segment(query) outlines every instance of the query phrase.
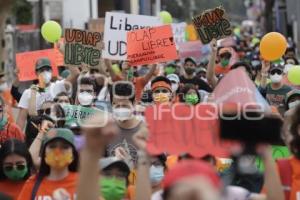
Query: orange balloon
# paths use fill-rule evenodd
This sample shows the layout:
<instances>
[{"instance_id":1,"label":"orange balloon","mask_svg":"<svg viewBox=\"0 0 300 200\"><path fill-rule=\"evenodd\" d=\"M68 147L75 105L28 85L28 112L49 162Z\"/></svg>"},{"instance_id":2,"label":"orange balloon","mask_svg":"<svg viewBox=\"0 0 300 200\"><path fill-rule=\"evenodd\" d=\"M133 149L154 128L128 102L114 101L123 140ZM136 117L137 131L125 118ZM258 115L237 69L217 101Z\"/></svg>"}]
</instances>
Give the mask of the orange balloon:
<instances>
[{"instance_id":1,"label":"orange balloon","mask_svg":"<svg viewBox=\"0 0 300 200\"><path fill-rule=\"evenodd\" d=\"M272 61L277 60L283 56L287 48L287 42L284 36L281 34L277 32L270 32L263 37L260 43L260 51L261 55L264 59L268 61Z\"/></svg>"}]
</instances>

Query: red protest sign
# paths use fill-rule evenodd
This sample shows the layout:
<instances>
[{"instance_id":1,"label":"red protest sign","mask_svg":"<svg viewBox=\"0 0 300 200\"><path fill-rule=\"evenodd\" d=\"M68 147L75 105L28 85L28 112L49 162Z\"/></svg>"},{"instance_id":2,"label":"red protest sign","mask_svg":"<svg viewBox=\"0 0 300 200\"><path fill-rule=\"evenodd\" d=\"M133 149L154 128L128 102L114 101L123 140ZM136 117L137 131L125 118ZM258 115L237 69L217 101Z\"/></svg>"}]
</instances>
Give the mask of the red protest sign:
<instances>
[{"instance_id":1,"label":"red protest sign","mask_svg":"<svg viewBox=\"0 0 300 200\"><path fill-rule=\"evenodd\" d=\"M145 114L146 119L149 126L149 130L150 134L147 143L147 149L150 154L159 154L165 152L176 155L184 153L189 153L196 157L201 157L209 154L222 157L227 157L229 154L228 148L229 143L219 140L219 132L218 109L212 105L204 104L200 104L196 106L190 106L182 104L174 104L173 106L163 105L157 105L147 108Z\"/></svg>"},{"instance_id":2,"label":"red protest sign","mask_svg":"<svg viewBox=\"0 0 300 200\"><path fill-rule=\"evenodd\" d=\"M53 72L53 76L57 76L58 75L57 64L57 57L54 49L48 49L46 50L41 50L28 52L22 53L17 53L16 56L16 63L17 67L19 70L19 74L18 74L20 82L21 81L26 81L38 79L37 78L35 71L35 67L36 61L40 58L46 57L50 59L52 67Z\"/></svg>"},{"instance_id":3,"label":"red protest sign","mask_svg":"<svg viewBox=\"0 0 300 200\"><path fill-rule=\"evenodd\" d=\"M172 31L172 28L169 24L164 26L154 27L150 28L131 31L127 33L127 58L131 66L149 64L153 64L153 63L170 61L179 58L176 51L176 47Z\"/></svg>"}]
</instances>

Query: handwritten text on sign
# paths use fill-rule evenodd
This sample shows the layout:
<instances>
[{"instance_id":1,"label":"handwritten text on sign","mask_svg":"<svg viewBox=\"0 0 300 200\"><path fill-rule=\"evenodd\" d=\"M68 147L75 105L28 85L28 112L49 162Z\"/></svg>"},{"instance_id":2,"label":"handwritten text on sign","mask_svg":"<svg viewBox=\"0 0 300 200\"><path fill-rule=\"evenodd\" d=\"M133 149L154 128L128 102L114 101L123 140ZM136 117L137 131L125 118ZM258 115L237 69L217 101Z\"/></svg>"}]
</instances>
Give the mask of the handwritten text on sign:
<instances>
[{"instance_id":1,"label":"handwritten text on sign","mask_svg":"<svg viewBox=\"0 0 300 200\"><path fill-rule=\"evenodd\" d=\"M158 17L139 15L128 14L120 13L106 12L105 19L104 39L105 49L103 52L103 58L118 60L127 60L127 42L126 44L127 36L127 32L130 31L139 29L148 28L161 25L160 19Z\"/></svg>"},{"instance_id":2,"label":"handwritten text on sign","mask_svg":"<svg viewBox=\"0 0 300 200\"><path fill-rule=\"evenodd\" d=\"M127 49L128 55L127 59L128 59L131 66L136 65L150 64L158 62L163 62L175 59L177 59L177 55L176 48L172 32L172 29L170 25L163 26L152 28L144 29L133 31L127 33Z\"/></svg>"},{"instance_id":3,"label":"handwritten text on sign","mask_svg":"<svg viewBox=\"0 0 300 200\"><path fill-rule=\"evenodd\" d=\"M66 29L65 32L65 42L66 40L65 49L65 63L68 67L68 65L78 66L82 65L91 66L96 66L99 64L101 56L100 43L102 41L102 37L101 33L95 32L91 32L75 29Z\"/></svg>"},{"instance_id":4,"label":"handwritten text on sign","mask_svg":"<svg viewBox=\"0 0 300 200\"><path fill-rule=\"evenodd\" d=\"M225 17L225 10L220 7L217 7L217 8L210 10L205 11L200 15L193 18L193 23L203 44L207 44L208 43L214 38L218 40L231 35L232 31L230 23Z\"/></svg>"}]
</instances>

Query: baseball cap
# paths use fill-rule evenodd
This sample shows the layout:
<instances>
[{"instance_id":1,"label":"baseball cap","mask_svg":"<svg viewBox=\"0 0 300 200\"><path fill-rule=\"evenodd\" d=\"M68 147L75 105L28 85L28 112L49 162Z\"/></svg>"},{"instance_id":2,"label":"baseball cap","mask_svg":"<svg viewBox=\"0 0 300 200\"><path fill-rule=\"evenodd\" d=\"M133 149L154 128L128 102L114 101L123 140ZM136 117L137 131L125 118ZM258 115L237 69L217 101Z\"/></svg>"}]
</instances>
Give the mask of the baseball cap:
<instances>
[{"instance_id":1,"label":"baseball cap","mask_svg":"<svg viewBox=\"0 0 300 200\"><path fill-rule=\"evenodd\" d=\"M186 160L180 162L171 168L166 174L163 181L162 185L164 189L168 188L178 182L186 178L195 177L199 176L204 177L211 181L212 186L213 186L217 189L221 189L222 185L222 183L219 177L216 172L211 165L203 161L197 160Z\"/></svg>"},{"instance_id":2,"label":"baseball cap","mask_svg":"<svg viewBox=\"0 0 300 200\"><path fill-rule=\"evenodd\" d=\"M104 170L112 166L114 166L118 167L123 170L124 170L125 173L129 175L130 171L130 167L129 166L125 161L120 159L117 157L106 157L108 158L103 158L99 160L99 164L101 168L101 170Z\"/></svg>"},{"instance_id":3,"label":"baseball cap","mask_svg":"<svg viewBox=\"0 0 300 200\"><path fill-rule=\"evenodd\" d=\"M61 139L67 142L71 145L74 146L74 135L72 131L68 129L64 128L52 128L54 129L50 129L45 135L43 139L43 144L44 146L50 142L56 139Z\"/></svg>"},{"instance_id":4,"label":"baseball cap","mask_svg":"<svg viewBox=\"0 0 300 200\"><path fill-rule=\"evenodd\" d=\"M179 75L173 74L169 74L168 76L167 74L167 78L171 81L175 81L173 82L179 83L180 81L179 77L177 76Z\"/></svg>"},{"instance_id":5,"label":"baseball cap","mask_svg":"<svg viewBox=\"0 0 300 200\"><path fill-rule=\"evenodd\" d=\"M283 72L284 67L282 65L278 64L272 64L270 71L270 72L274 70L279 70Z\"/></svg>"},{"instance_id":6,"label":"baseball cap","mask_svg":"<svg viewBox=\"0 0 300 200\"><path fill-rule=\"evenodd\" d=\"M207 70L203 67L200 67L196 69L196 73L205 72L206 74Z\"/></svg>"},{"instance_id":7,"label":"baseball cap","mask_svg":"<svg viewBox=\"0 0 300 200\"><path fill-rule=\"evenodd\" d=\"M291 91L287 93L285 101L286 103L287 104L292 97L296 96L300 96L300 90L294 89L295 90L291 90Z\"/></svg>"},{"instance_id":8,"label":"baseball cap","mask_svg":"<svg viewBox=\"0 0 300 200\"><path fill-rule=\"evenodd\" d=\"M197 64L196 60L192 57L187 57L186 59L185 57L184 63L185 63L189 61L195 64L196 66Z\"/></svg>"},{"instance_id":9,"label":"baseball cap","mask_svg":"<svg viewBox=\"0 0 300 200\"><path fill-rule=\"evenodd\" d=\"M44 67L50 67L51 69L51 63L49 59L47 58L41 58L37 60L35 67L35 71L37 71Z\"/></svg>"}]
</instances>

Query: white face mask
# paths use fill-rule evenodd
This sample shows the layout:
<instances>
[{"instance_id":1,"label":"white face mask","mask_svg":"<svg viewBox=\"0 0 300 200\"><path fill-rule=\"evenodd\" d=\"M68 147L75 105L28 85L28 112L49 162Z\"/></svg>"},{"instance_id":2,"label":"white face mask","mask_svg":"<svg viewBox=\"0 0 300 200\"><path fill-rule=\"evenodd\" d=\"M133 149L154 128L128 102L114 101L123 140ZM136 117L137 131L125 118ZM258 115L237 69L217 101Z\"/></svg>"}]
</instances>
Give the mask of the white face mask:
<instances>
[{"instance_id":1,"label":"white face mask","mask_svg":"<svg viewBox=\"0 0 300 200\"><path fill-rule=\"evenodd\" d=\"M294 108L299 105L300 105L300 100L297 100L288 104L289 108L290 109Z\"/></svg>"},{"instance_id":2,"label":"white face mask","mask_svg":"<svg viewBox=\"0 0 300 200\"><path fill-rule=\"evenodd\" d=\"M282 78L282 75L280 75L276 73L275 74L270 76L271 82L273 83L277 83L281 82Z\"/></svg>"},{"instance_id":3,"label":"white face mask","mask_svg":"<svg viewBox=\"0 0 300 200\"><path fill-rule=\"evenodd\" d=\"M0 84L0 92L4 91L8 89L8 85L5 81L5 83Z\"/></svg>"},{"instance_id":4,"label":"white face mask","mask_svg":"<svg viewBox=\"0 0 300 200\"><path fill-rule=\"evenodd\" d=\"M291 64L286 64L284 68L284 74L287 74L291 67L295 66Z\"/></svg>"},{"instance_id":5,"label":"white face mask","mask_svg":"<svg viewBox=\"0 0 300 200\"><path fill-rule=\"evenodd\" d=\"M128 120L133 118L133 111L129 108L113 108L113 116L116 120L121 121L123 121Z\"/></svg>"},{"instance_id":6,"label":"white face mask","mask_svg":"<svg viewBox=\"0 0 300 200\"><path fill-rule=\"evenodd\" d=\"M177 83L172 83L171 88L172 88L172 92L175 93L177 90L179 86Z\"/></svg>"},{"instance_id":7,"label":"white face mask","mask_svg":"<svg viewBox=\"0 0 300 200\"><path fill-rule=\"evenodd\" d=\"M82 92L78 94L78 100L80 104L80 105L84 106L88 106L91 105L94 99L94 96L91 94L87 92Z\"/></svg>"},{"instance_id":8,"label":"white face mask","mask_svg":"<svg viewBox=\"0 0 300 200\"><path fill-rule=\"evenodd\" d=\"M46 84L50 83L50 82L52 78L52 72L46 71L44 71L42 75L44 80Z\"/></svg>"}]
</instances>

